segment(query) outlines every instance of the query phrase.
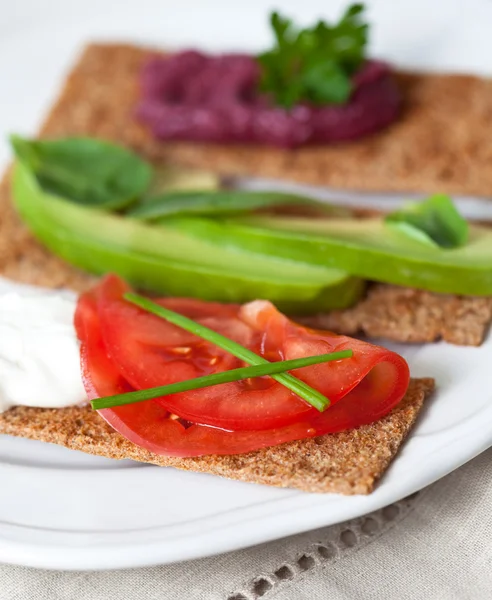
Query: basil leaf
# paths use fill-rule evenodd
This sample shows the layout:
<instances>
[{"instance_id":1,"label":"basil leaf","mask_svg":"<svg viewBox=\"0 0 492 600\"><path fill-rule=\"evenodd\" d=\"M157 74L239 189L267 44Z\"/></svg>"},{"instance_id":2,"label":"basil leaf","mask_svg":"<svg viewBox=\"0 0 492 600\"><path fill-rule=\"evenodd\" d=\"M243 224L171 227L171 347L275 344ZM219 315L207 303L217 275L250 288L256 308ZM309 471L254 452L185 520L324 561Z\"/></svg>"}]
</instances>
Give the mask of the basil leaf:
<instances>
[{"instance_id":1,"label":"basil leaf","mask_svg":"<svg viewBox=\"0 0 492 600\"><path fill-rule=\"evenodd\" d=\"M447 249L463 246L468 241L468 223L459 213L449 196L445 195L434 195L421 203L411 203L402 209L387 216L384 221L392 227L397 229L403 233L428 244Z\"/></svg>"},{"instance_id":2,"label":"basil leaf","mask_svg":"<svg viewBox=\"0 0 492 600\"><path fill-rule=\"evenodd\" d=\"M144 220L153 220L173 215L186 214L202 215L225 214L247 212L277 206L286 205L315 204L322 209L326 206L311 199L300 196L278 192L258 192L243 190L225 190L193 191L182 191L168 192L145 200L138 205L126 212L128 216Z\"/></svg>"},{"instance_id":3,"label":"basil leaf","mask_svg":"<svg viewBox=\"0 0 492 600\"><path fill-rule=\"evenodd\" d=\"M129 150L100 140L88 138L67 138L56 140L28 140L13 134L10 139L15 155L36 177L42 188L49 193L69 199L76 203L106 210L115 210L128 206L144 193L149 186L153 173L152 166Z\"/></svg>"}]
</instances>

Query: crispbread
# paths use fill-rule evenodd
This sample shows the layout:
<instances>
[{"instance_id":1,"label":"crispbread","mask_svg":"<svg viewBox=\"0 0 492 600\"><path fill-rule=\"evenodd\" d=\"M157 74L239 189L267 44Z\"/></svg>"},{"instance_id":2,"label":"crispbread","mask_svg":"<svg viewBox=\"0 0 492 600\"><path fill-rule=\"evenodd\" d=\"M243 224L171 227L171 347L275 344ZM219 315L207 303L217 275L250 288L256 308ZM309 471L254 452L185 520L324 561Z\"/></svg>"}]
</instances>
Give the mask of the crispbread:
<instances>
[{"instance_id":1,"label":"crispbread","mask_svg":"<svg viewBox=\"0 0 492 600\"><path fill-rule=\"evenodd\" d=\"M133 444L116 432L96 413L89 408L43 409L19 407L0 415L0 433L58 444L76 450L116 459L129 459L187 470L212 474L243 481L295 488L310 492L333 492L345 494L366 494L371 492L375 484L387 468L412 426L426 397L433 390L433 380L429 379L413 380L404 399L390 414L377 422L348 431L285 444L240 455L224 456L207 456L195 458L174 458L156 455Z\"/></svg>"},{"instance_id":2,"label":"crispbread","mask_svg":"<svg viewBox=\"0 0 492 600\"><path fill-rule=\"evenodd\" d=\"M150 158L170 160L217 170L229 175L256 175L340 188L380 191L446 192L456 194L490 196L492 188L492 120L492 80L470 76L409 73L396 73L404 100L403 114L397 122L382 132L355 142L328 146L306 147L291 151L255 146L180 143L164 144L157 141L131 117L138 97L138 72L151 50L125 45L94 45L88 46L70 75L60 98L43 128L43 135L54 136L87 132L131 146Z\"/></svg>"},{"instance_id":3,"label":"crispbread","mask_svg":"<svg viewBox=\"0 0 492 600\"><path fill-rule=\"evenodd\" d=\"M406 343L426 343L441 339L453 344L476 346L481 345L492 318L492 297L469 297L438 294L425 291L383 284L373 284L369 289L366 297L352 308L302 319L304 323L314 327L331 330L348 335L363 333L374 338L383 338Z\"/></svg>"}]
</instances>

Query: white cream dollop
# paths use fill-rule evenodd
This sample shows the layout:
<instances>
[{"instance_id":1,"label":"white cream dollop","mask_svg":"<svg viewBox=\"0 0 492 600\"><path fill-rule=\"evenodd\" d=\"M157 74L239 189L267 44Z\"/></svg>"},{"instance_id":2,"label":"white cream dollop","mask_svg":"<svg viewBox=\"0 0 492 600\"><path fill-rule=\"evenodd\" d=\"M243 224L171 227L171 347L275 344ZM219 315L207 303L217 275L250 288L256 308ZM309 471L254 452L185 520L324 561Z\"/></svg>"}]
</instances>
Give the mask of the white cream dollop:
<instances>
[{"instance_id":1,"label":"white cream dollop","mask_svg":"<svg viewBox=\"0 0 492 600\"><path fill-rule=\"evenodd\" d=\"M66 295L28 289L17 292L10 292L0 295L0 413L16 405L39 407L49 407L58 408L80 404L87 400L81 377L79 346L74 326L74 316L77 300Z\"/></svg>"}]
</instances>

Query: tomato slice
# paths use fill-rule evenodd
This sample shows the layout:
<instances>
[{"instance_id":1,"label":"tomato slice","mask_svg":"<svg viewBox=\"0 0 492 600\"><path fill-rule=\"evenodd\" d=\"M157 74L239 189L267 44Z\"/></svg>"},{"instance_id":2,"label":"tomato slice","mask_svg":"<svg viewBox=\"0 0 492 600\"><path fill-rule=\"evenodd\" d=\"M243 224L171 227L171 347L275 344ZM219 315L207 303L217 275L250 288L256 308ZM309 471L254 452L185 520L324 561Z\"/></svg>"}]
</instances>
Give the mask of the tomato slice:
<instances>
[{"instance_id":1,"label":"tomato slice","mask_svg":"<svg viewBox=\"0 0 492 600\"><path fill-rule=\"evenodd\" d=\"M160 401L155 400L99 411L111 426L132 442L155 453L172 456L187 457L211 454L237 454L290 441L342 430L371 422L381 417L397 404L405 392L409 381L408 368L402 358L401 361L384 360L377 369L372 369L353 391L323 413L312 411L303 413L298 421L275 428L266 429L230 431L202 424L192 423L169 412ZM80 297L77 308L75 324L81 344L81 360L84 383L90 399L135 389L122 374L120 368L108 351L107 341L103 335L101 303L105 286L122 291L122 282L112 277L105 280L100 287ZM393 384L395 364L398 371L398 385ZM160 340L151 331L147 331L148 339ZM379 388L380 394L377 398L373 393L374 388ZM175 309L181 301L173 300ZM193 310L199 309L193 300Z\"/></svg>"},{"instance_id":2,"label":"tomato slice","mask_svg":"<svg viewBox=\"0 0 492 600\"><path fill-rule=\"evenodd\" d=\"M343 399L347 400L353 395L359 400L374 406L390 397L402 397L408 385L408 367L400 356L383 348L343 336L308 329L292 322L267 301L257 301L243 305L225 305L185 299L162 299L160 303L197 321L225 335L270 360L291 359L352 348L354 354L352 358L296 370L295 375L320 391L329 398L333 406ZM123 377L136 389L154 387L243 366L243 362L217 347L125 301L122 296L129 288L117 277L108 277L99 287L98 308L103 339L108 353ZM158 399L165 409L193 422L231 430L253 430L278 428L297 422L301 419L315 419L319 412L269 376L247 381L234 382L174 395Z\"/></svg>"}]
</instances>

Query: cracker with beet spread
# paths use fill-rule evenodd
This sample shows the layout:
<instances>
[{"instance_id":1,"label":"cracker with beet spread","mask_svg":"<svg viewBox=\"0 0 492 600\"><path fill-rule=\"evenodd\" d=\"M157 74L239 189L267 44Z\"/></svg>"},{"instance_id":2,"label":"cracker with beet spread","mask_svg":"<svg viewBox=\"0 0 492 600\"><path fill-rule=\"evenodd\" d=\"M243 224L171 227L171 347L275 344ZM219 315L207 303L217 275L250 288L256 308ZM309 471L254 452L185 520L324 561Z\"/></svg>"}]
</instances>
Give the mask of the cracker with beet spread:
<instances>
[{"instance_id":1,"label":"cracker with beet spread","mask_svg":"<svg viewBox=\"0 0 492 600\"><path fill-rule=\"evenodd\" d=\"M367 137L345 143L305 146L292 151L257 145L241 145L181 142L163 143L155 139L149 130L135 119L135 109L141 99L140 76L143 68L150 58L163 54L154 49L120 44L92 44L87 47L67 79L64 89L42 129L42 136L53 137L81 134L97 136L129 146L154 161L169 161L218 171L224 175L261 176L316 185L355 190L462 194L488 196L492 187L492 174L489 168L489 142L491 135L488 115L491 108L492 80L466 75L428 74L393 71L402 100L402 111L398 119L386 129Z\"/></svg>"}]
</instances>

